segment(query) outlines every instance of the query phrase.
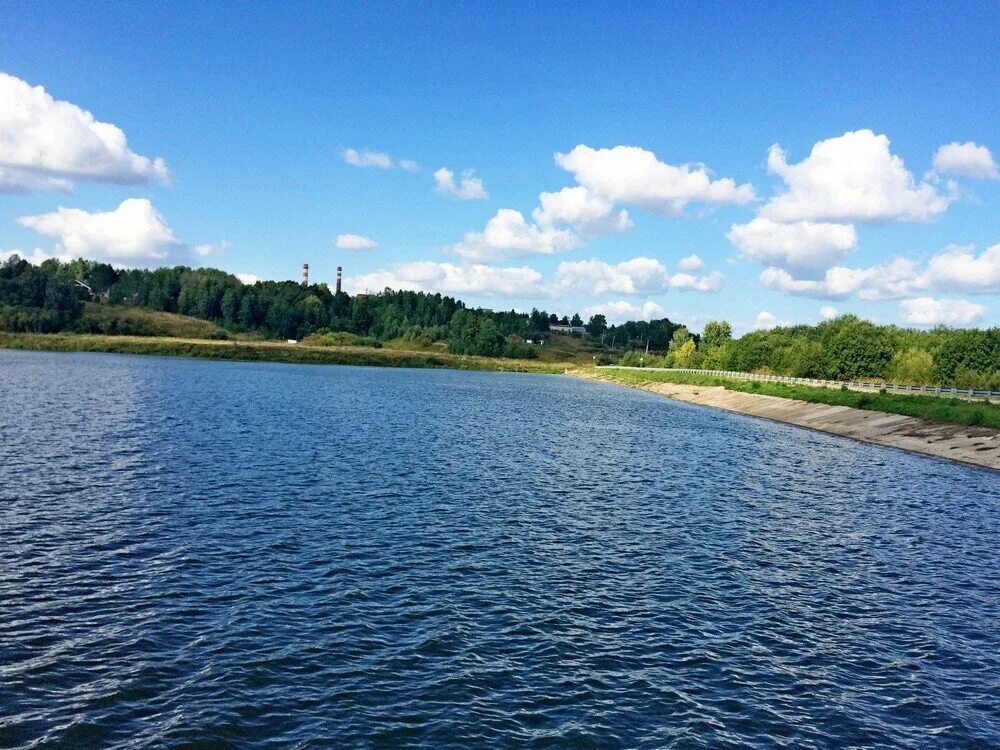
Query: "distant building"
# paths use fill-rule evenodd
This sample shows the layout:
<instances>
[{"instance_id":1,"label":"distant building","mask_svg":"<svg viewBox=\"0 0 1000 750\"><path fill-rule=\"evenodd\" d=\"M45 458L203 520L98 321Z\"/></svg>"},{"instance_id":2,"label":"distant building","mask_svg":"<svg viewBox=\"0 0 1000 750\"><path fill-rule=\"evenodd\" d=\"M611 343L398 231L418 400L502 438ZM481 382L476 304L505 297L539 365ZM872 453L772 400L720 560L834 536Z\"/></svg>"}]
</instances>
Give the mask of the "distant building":
<instances>
[{"instance_id":1,"label":"distant building","mask_svg":"<svg viewBox=\"0 0 1000 750\"><path fill-rule=\"evenodd\" d=\"M564 334L568 335L571 334L579 334L586 337L589 334L584 326L577 326L557 324L550 324L549 331L553 333Z\"/></svg>"}]
</instances>

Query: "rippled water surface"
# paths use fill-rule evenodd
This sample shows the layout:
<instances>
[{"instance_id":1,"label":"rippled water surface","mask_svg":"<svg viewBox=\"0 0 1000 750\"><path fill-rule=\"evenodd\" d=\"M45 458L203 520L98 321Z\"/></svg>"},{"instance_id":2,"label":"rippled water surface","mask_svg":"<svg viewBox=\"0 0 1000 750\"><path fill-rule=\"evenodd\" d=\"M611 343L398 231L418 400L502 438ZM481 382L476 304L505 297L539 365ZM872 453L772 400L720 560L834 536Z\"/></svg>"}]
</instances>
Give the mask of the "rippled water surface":
<instances>
[{"instance_id":1,"label":"rippled water surface","mask_svg":"<svg viewBox=\"0 0 1000 750\"><path fill-rule=\"evenodd\" d=\"M960 747L1000 745L1000 481L997 474L670 401L644 392L552 376L226 363L121 356L0 351L0 745L88 747L543 747Z\"/></svg>"}]
</instances>

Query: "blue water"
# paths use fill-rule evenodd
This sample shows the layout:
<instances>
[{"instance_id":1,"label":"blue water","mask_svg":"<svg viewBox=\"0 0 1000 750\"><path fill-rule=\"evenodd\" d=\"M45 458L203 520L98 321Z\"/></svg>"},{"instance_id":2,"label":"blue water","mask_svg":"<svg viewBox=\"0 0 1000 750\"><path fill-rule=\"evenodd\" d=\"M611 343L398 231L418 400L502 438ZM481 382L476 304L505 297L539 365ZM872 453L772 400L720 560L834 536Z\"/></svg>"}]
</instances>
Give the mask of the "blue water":
<instances>
[{"instance_id":1,"label":"blue water","mask_svg":"<svg viewBox=\"0 0 1000 750\"><path fill-rule=\"evenodd\" d=\"M208 362L123 356L0 351L0 747L600 747L971 747L1000 745L1000 481L997 474L676 402L639 391L551 376Z\"/></svg>"}]
</instances>

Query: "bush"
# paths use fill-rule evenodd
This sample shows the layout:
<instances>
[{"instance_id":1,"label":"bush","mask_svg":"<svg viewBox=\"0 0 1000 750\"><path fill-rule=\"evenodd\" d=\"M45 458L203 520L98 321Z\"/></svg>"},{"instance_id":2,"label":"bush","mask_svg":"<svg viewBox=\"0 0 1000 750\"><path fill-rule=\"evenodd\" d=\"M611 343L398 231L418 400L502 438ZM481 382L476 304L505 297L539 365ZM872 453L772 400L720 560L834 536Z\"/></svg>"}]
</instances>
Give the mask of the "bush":
<instances>
[{"instance_id":1,"label":"bush","mask_svg":"<svg viewBox=\"0 0 1000 750\"><path fill-rule=\"evenodd\" d=\"M915 385L933 385L937 383L936 369L933 356L927 351L916 348L909 348L895 354L889 368L889 380L896 383Z\"/></svg>"}]
</instances>

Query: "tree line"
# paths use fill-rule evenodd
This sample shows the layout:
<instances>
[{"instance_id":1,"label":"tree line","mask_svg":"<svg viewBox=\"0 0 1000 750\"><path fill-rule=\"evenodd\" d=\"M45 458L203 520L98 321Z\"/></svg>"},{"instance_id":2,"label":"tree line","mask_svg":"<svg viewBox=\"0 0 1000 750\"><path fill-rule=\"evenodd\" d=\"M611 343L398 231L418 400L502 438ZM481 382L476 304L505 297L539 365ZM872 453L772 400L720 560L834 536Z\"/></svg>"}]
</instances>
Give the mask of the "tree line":
<instances>
[{"instance_id":1,"label":"tree line","mask_svg":"<svg viewBox=\"0 0 1000 750\"><path fill-rule=\"evenodd\" d=\"M918 385L940 385L967 388L1000 390L1000 329L953 329L940 326L927 331L875 324L852 315L844 315L817 325L800 325L753 331L734 340L729 322L713 321L706 325L699 340L682 327L674 331L664 354L650 357L634 350L622 357L622 364L772 373L796 377L841 380L873 379Z\"/></svg>"},{"instance_id":2,"label":"tree line","mask_svg":"<svg viewBox=\"0 0 1000 750\"><path fill-rule=\"evenodd\" d=\"M141 330L130 330L128 321L84 316L85 302L94 299L156 311L177 313L211 321L234 333L254 333L270 338L291 339L342 332L379 341L401 338L428 342L445 340L450 351L461 354L529 358L537 357L537 350L525 342L557 323L582 325L579 315L560 318L539 309L526 313L472 309L452 297L420 292L386 290L377 294L351 296L331 291L326 284L303 285L290 281L262 281L249 285L223 271L207 268L116 269L110 265L81 259L66 263L51 258L37 267L14 255L0 266L0 331L47 333L61 331L113 334L142 334ZM597 316L603 331L606 326L601 316Z\"/></svg>"},{"instance_id":3,"label":"tree line","mask_svg":"<svg viewBox=\"0 0 1000 750\"><path fill-rule=\"evenodd\" d=\"M36 266L14 255L0 265L0 330L18 332L145 333L118 319L84 315L85 302L92 299L191 316L216 323L228 331L282 339L342 333L380 342L400 338L422 342L445 341L450 351L461 354L531 358L538 352L524 341L536 339L553 325L584 325L589 334L610 349L626 351L622 363L773 373L799 377L845 380L870 378L905 383L1000 390L1000 329L953 329L942 327L926 330L881 326L848 314L817 325L798 325L751 332L734 339L729 322L710 321L700 336L669 320L633 321L609 326L603 314L593 314L585 324L579 314L561 317L536 308L529 313L472 309L452 297L420 292L387 290L371 295L334 294L324 283L306 286L290 281L264 281L249 285L223 271L206 268L115 269L111 265L81 259L66 263L53 259Z\"/></svg>"}]
</instances>

